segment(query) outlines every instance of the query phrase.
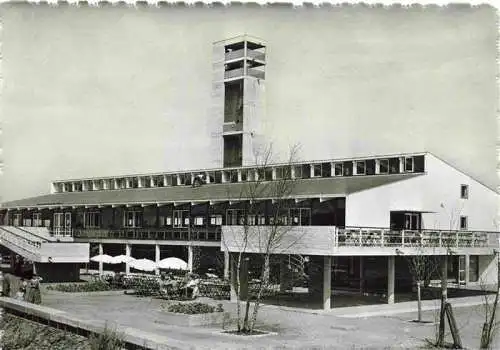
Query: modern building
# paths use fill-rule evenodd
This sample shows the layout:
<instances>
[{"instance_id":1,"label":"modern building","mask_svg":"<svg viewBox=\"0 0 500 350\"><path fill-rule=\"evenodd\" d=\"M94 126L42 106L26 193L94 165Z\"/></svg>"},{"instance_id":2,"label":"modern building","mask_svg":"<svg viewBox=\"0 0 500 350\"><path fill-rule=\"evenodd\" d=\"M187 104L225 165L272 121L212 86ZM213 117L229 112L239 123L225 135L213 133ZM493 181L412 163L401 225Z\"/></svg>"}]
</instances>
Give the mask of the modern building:
<instances>
[{"instance_id":1,"label":"modern building","mask_svg":"<svg viewBox=\"0 0 500 350\"><path fill-rule=\"evenodd\" d=\"M292 160L286 163L258 162L255 155L265 154L267 139L262 127L265 120L265 98L267 43L248 35L214 43L213 102L210 119L218 129L211 136L211 153L219 158L219 168L74 179L51 182L51 194L3 203L0 211L1 225L0 230L3 245L49 269L57 262L71 262L74 269L89 256L89 244L97 247L98 252L154 257L158 261L167 254L186 258L193 269L196 250L204 251L206 256L219 257L224 275L229 278L231 256L243 251L250 255L263 252L258 238L271 227L286 227L282 250L272 252L284 261L291 258L319 268L309 269L309 287L311 298L319 298L325 308L330 308L332 288L342 288L351 281L361 285L369 279L367 271L376 272L385 282L387 301L392 303L400 281L409 279L403 258L414 255L447 256L450 276L456 285L464 288L496 283L497 271L495 252L499 248L497 232L497 192L434 154L426 151L398 154L368 154L362 157L316 160ZM271 190L249 195L248 189L258 184L266 188L279 183L291 183L290 191L278 198ZM286 264L281 264L279 275L283 286L289 283ZM243 250L240 239L245 232L251 232L248 244Z\"/></svg>"}]
</instances>

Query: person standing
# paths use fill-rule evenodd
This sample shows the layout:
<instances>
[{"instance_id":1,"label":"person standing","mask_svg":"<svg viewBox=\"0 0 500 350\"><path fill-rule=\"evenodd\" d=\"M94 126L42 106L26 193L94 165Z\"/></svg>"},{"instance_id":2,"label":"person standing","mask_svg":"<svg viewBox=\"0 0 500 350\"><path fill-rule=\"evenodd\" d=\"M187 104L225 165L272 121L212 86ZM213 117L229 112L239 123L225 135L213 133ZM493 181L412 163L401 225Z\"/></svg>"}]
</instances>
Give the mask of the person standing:
<instances>
[{"instance_id":1,"label":"person standing","mask_svg":"<svg viewBox=\"0 0 500 350\"><path fill-rule=\"evenodd\" d=\"M37 304L41 304L41 296L40 283L42 279L38 275L34 274L33 275L29 283L29 293L27 293L27 295L26 300L31 303Z\"/></svg>"}]
</instances>

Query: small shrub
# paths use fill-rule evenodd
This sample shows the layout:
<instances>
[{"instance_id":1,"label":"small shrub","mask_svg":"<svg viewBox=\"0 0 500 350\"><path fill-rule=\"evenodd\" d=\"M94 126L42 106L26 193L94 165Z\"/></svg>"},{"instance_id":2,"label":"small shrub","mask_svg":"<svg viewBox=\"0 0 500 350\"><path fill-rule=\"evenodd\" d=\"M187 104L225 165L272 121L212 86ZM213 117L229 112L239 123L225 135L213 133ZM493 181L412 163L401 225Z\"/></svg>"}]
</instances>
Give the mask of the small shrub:
<instances>
[{"instance_id":1,"label":"small shrub","mask_svg":"<svg viewBox=\"0 0 500 350\"><path fill-rule=\"evenodd\" d=\"M220 304L216 307L207 304L201 303L177 303L173 304L167 304L166 306L162 306L169 312L185 314L201 314L219 312L223 312L222 304Z\"/></svg>"},{"instance_id":2,"label":"small shrub","mask_svg":"<svg viewBox=\"0 0 500 350\"><path fill-rule=\"evenodd\" d=\"M106 325L102 333L94 334L91 335L88 340L89 340L90 350L119 350L123 348L124 344L123 336L122 334L118 334L116 330L112 330Z\"/></svg>"},{"instance_id":3,"label":"small shrub","mask_svg":"<svg viewBox=\"0 0 500 350\"><path fill-rule=\"evenodd\" d=\"M60 284L53 286L48 286L47 289L52 290L71 293L86 292L108 291L113 289L109 283L102 281L91 281L93 282L82 283Z\"/></svg>"}]
</instances>

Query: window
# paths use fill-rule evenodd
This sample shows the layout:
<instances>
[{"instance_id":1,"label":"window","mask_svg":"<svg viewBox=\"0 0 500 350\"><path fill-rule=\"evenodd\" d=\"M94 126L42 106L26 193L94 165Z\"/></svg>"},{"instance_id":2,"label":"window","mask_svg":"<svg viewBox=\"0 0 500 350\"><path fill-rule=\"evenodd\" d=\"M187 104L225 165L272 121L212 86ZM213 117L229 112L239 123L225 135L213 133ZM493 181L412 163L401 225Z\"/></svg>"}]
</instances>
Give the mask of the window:
<instances>
[{"instance_id":1,"label":"window","mask_svg":"<svg viewBox=\"0 0 500 350\"><path fill-rule=\"evenodd\" d=\"M413 172L414 168L414 158L412 157L405 157L405 172Z\"/></svg>"},{"instance_id":2,"label":"window","mask_svg":"<svg viewBox=\"0 0 500 350\"><path fill-rule=\"evenodd\" d=\"M357 161L356 164L356 174L359 175L364 175L366 172L366 165L365 161Z\"/></svg>"},{"instance_id":3,"label":"window","mask_svg":"<svg viewBox=\"0 0 500 350\"><path fill-rule=\"evenodd\" d=\"M197 226L203 226L204 224L204 217L198 216L194 218L194 225Z\"/></svg>"},{"instance_id":4,"label":"window","mask_svg":"<svg viewBox=\"0 0 500 350\"><path fill-rule=\"evenodd\" d=\"M255 215L248 215L247 218L247 225L255 225L256 223L256 219Z\"/></svg>"},{"instance_id":5,"label":"window","mask_svg":"<svg viewBox=\"0 0 500 350\"><path fill-rule=\"evenodd\" d=\"M462 184L461 187L461 198L464 199L468 199L468 195L469 189L468 185L466 185Z\"/></svg>"},{"instance_id":6,"label":"window","mask_svg":"<svg viewBox=\"0 0 500 350\"><path fill-rule=\"evenodd\" d=\"M141 227L142 221L142 212L138 211L127 211L125 212L124 221L125 219L124 226L127 227Z\"/></svg>"},{"instance_id":7,"label":"window","mask_svg":"<svg viewBox=\"0 0 500 350\"><path fill-rule=\"evenodd\" d=\"M159 225L160 227L167 226L171 226L172 224L172 217L168 216L167 217L163 216L160 216L159 219Z\"/></svg>"},{"instance_id":8,"label":"window","mask_svg":"<svg viewBox=\"0 0 500 350\"><path fill-rule=\"evenodd\" d=\"M467 230L468 228L468 220L466 216L461 216L460 219L460 230Z\"/></svg>"},{"instance_id":9,"label":"window","mask_svg":"<svg viewBox=\"0 0 500 350\"><path fill-rule=\"evenodd\" d=\"M259 215L257 221L258 219L258 225L266 225L266 217L263 215Z\"/></svg>"},{"instance_id":10,"label":"window","mask_svg":"<svg viewBox=\"0 0 500 350\"><path fill-rule=\"evenodd\" d=\"M13 226L20 226L21 220L21 214L14 214L13 217Z\"/></svg>"},{"instance_id":11,"label":"window","mask_svg":"<svg viewBox=\"0 0 500 350\"><path fill-rule=\"evenodd\" d=\"M272 181L272 172L273 174L272 168L266 168L265 171L265 180L268 181Z\"/></svg>"},{"instance_id":12,"label":"window","mask_svg":"<svg viewBox=\"0 0 500 350\"><path fill-rule=\"evenodd\" d=\"M275 178L276 180L281 179L282 179L283 175L283 168L279 167L278 167L276 168L275 169Z\"/></svg>"},{"instance_id":13,"label":"window","mask_svg":"<svg viewBox=\"0 0 500 350\"><path fill-rule=\"evenodd\" d=\"M387 159L381 159L379 162L379 173L382 174L387 174L389 171L389 160Z\"/></svg>"},{"instance_id":14,"label":"window","mask_svg":"<svg viewBox=\"0 0 500 350\"><path fill-rule=\"evenodd\" d=\"M33 226L39 227L42 226L42 218L41 213L33 213Z\"/></svg>"},{"instance_id":15,"label":"window","mask_svg":"<svg viewBox=\"0 0 500 350\"><path fill-rule=\"evenodd\" d=\"M302 178L302 167L300 166L295 166L294 169L294 176L297 180L298 179Z\"/></svg>"},{"instance_id":16,"label":"window","mask_svg":"<svg viewBox=\"0 0 500 350\"><path fill-rule=\"evenodd\" d=\"M222 215L212 215L210 218L210 225L219 226L223 225L222 224Z\"/></svg>"},{"instance_id":17,"label":"window","mask_svg":"<svg viewBox=\"0 0 500 350\"><path fill-rule=\"evenodd\" d=\"M479 279L479 256L475 255L471 255L470 257L469 264L469 282L477 282Z\"/></svg>"},{"instance_id":18,"label":"window","mask_svg":"<svg viewBox=\"0 0 500 350\"><path fill-rule=\"evenodd\" d=\"M98 212L88 212L84 213L84 227L87 228L96 228L100 227L100 213Z\"/></svg>"},{"instance_id":19,"label":"window","mask_svg":"<svg viewBox=\"0 0 500 350\"><path fill-rule=\"evenodd\" d=\"M63 213L54 213L53 220L53 225L55 228L64 227L63 217Z\"/></svg>"},{"instance_id":20,"label":"window","mask_svg":"<svg viewBox=\"0 0 500 350\"><path fill-rule=\"evenodd\" d=\"M342 176L343 174L343 164L341 163L336 163L334 169L335 169L334 172L335 176Z\"/></svg>"},{"instance_id":21,"label":"window","mask_svg":"<svg viewBox=\"0 0 500 350\"><path fill-rule=\"evenodd\" d=\"M247 181L248 177L249 179L248 174L248 170L244 169L242 170L241 171L241 181Z\"/></svg>"},{"instance_id":22,"label":"window","mask_svg":"<svg viewBox=\"0 0 500 350\"><path fill-rule=\"evenodd\" d=\"M313 177L321 177L321 164L316 164L312 165L313 169Z\"/></svg>"}]
</instances>

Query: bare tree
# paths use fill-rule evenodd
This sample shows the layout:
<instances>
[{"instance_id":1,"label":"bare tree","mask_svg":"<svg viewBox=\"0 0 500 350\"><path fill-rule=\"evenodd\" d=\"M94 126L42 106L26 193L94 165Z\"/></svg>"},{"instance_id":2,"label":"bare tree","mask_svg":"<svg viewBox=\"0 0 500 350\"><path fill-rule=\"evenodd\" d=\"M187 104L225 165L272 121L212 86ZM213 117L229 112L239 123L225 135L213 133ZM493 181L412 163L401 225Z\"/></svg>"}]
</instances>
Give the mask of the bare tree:
<instances>
[{"instance_id":1,"label":"bare tree","mask_svg":"<svg viewBox=\"0 0 500 350\"><path fill-rule=\"evenodd\" d=\"M420 249L415 255L405 256L408 263L409 270L412 275L417 287L417 306L418 310L417 315L417 322L422 322L422 299L421 294L422 282L426 288L429 283L431 276L436 272L438 260L436 259L434 255L427 255Z\"/></svg>"},{"instance_id":2,"label":"bare tree","mask_svg":"<svg viewBox=\"0 0 500 350\"><path fill-rule=\"evenodd\" d=\"M286 164L274 167L270 166L273 153L271 145L264 153L255 155L255 165L252 170L256 176L242 186L238 197L234 200L245 202L244 214L238 218L241 229L235 231L232 244L237 245L238 251L235 261L235 278L232 282L236 293L237 305L237 331L243 333L253 333L263 293L269 285L270 278L269 273L271 256L277 254L283 254L300 239L300 236L286 237L290 230L288 211L290 207L290 199L296 185L296 180L292 173L292 166L296 158L299 147L295 145L290 150L290 154ZM256 287L251 290L255 299L252 313L250 313L250 300L248 285L248 269L249 253L253 253L253 256L259 257L262 263L258 274L259 278ZM265 223L260 222L261 206L263 200L272 200L272 205ZM244 312L242 314L241 301L246 301ZM273 181L269 181L269 175L274 172Z\"/></svg>"},{"instance_id":3,"label":"bare tree","mask_svg":"<svg viewBox=\"0 0 500 350\"><path fill-rule=\"evenodd\" d=\"M483 325L481 336L480 345L480 349L490 349L492 345L494 339L497 332L498 324L496 312L498 306L500 295L500 251L496 250L495 255L497 262L497 286L495 296L493 303L489 302L488 294L484 293L484 302L483 304L485 321ZM481 283L481 289L485 292L487 289L483 280ZM497 220L494 220L494 224L498 232L498 224Z\"/></svg>"}]
</instances>

